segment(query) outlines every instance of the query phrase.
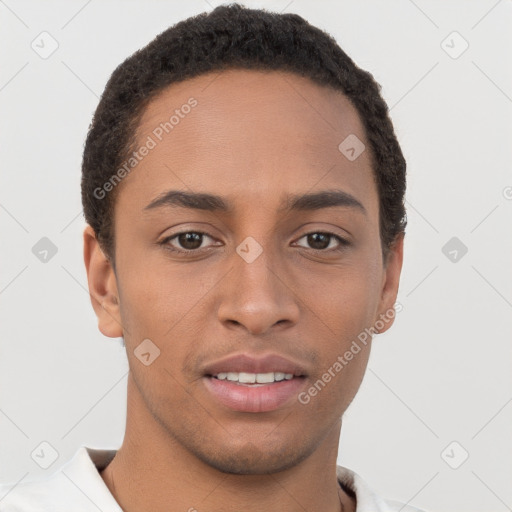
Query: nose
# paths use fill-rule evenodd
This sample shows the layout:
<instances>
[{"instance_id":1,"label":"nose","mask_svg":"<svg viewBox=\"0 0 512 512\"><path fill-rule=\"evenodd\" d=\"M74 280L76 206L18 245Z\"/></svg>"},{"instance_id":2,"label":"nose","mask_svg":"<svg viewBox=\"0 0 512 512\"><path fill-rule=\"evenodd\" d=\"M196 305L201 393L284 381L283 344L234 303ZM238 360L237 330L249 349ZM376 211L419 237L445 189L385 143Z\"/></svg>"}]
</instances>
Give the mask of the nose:
<instances>
[{"instance_id":1,"label":"nose","mask_svg":"<svg viewBox=\"0 0 512 512\"><path fill-rule=\"evenodd\" d=\"M234 268L229 272L222 291L222 296L218 314L219 320L228 328L245 328L251 335L263 335L276 326L283 328L295 325L298 321L300 311L289 273L282 264L278 264L276 258L271 258L270 252L264 250L257 259L249 263L236 254L234 256Z\"/></svg>"}]
</instances>

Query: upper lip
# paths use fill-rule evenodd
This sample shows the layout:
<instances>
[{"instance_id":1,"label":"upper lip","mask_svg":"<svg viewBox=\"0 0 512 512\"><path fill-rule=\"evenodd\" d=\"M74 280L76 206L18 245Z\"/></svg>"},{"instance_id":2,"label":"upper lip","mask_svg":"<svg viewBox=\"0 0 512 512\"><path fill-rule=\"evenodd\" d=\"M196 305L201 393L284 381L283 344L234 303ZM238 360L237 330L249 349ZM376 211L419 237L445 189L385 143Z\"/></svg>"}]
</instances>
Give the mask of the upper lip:
<instances>
[{"instance_id":1,"label":"upper lip","mask_svg":"<svg viewBox=\"0 0 512 512\"><path fill-rule=\"evenodd\" d=\"M204 367L204 374L212 376L222 372L234 372L261 373L280 372L292 374L295 376L306 376L306 370L303 365L285 357L277 354L267 354L263 356L259 356L244 354L234 354L227 357L209 364Z\"/></svg>"}]
</instances>

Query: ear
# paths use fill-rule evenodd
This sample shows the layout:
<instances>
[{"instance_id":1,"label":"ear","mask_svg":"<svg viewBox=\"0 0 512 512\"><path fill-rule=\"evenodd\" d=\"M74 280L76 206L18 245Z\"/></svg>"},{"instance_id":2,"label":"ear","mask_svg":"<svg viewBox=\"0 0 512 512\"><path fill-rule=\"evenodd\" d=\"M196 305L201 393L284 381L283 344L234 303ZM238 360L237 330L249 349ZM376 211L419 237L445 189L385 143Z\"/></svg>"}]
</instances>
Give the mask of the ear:
<instances>
[{"instance_id":1,"label":"ear","mask_svg":"<svg viewBox=\"0 0 512 512\"><path fill-rule=\"evenodd\" d=\"M404 233L400 233L390 247L384 266L384 273L381 288L381 297L379 305L378 316L375 320L375 328L378 333L382 333L388 330L394 324L395 312L394 305L396 301L399 287L399 283L403 260L403 253ZM396 312L400 312L397 307Z\"/></svg>"},{"instance_id":2,"label":"ear","mask_svg":"<svg viewBox=\"0 0 512 512\"><path fill-rule=\"evenodd\" d=\"M93 308L98 319L98 327L102 334L108 337L117 338L123 336L123 330L121 322L119 296L117 286L116 277L111 263L102 251L93 229L89 224L83 232L84 244L84 260L87 273L89 292Z\"/></svg>"}]
</instances>

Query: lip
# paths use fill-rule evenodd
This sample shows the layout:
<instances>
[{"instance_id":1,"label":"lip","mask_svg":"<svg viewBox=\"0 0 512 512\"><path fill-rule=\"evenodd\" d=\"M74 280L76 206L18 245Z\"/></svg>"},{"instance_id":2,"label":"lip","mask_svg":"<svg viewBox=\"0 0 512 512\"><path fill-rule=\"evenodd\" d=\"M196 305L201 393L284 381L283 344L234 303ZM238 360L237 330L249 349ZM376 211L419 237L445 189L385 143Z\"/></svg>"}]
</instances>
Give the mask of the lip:
<instances>
[{"instance_id":1,"label":"lip","mask_svg":"<svg viewBox=\"0 0 512 512\"><path fill-rule=\"evenodd\" d=\"M267 354L259 357L246 354L235 354L207 365L204 369L203 381L207 390L217 402L232 410L252 413L273 411L285 405L297 396L304 385L307 375L305 366L297 362L277 354ZM237 372L258 373L281 372L294 375L292 379L265 384L243 384L225 380L220 380L213 376L223 372Z\"/></svg>"},{"instance_id":2,"label":"lip","mask_svg":"<svg viewBox=\"0 0 512 512\"><path fill-rule=\"evenodd\" d=\"M247 355L249 354L234 354L205 366L203 370L204 375L208 376L212 376L222 372L235 372L260 373L279 372L288 373L298 377L308 375L305 366L297 362L280 355L272 353L261 356Z\"/></svg>"},{"instance_id":3,"label":"lip","mask_svg":"<svg viewBox=\"0 0 512 512\"><path fill-rule=\"evenodd\" d=\"M204 376L203 379L205 386L212 396L221 404L234 411L257 413L273 411L283 406L298 396L300 390L304 385L305 377L294 377L291 379L267 384L251 385L246 385L226 380L220 380L211 376Z\"/></svg>"}]
</instances>

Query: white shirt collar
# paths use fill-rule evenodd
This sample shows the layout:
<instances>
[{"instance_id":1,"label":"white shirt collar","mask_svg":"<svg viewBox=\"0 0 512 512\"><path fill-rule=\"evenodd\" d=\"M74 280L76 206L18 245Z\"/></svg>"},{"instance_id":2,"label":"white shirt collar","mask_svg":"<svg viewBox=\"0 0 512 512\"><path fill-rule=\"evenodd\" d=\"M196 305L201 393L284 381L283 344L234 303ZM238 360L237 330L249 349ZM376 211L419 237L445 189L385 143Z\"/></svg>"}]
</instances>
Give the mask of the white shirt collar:
<instances>
[{"instance_id":1,"label":"white shirt collar","mask_svg":"<svg viewBox=\"0 0 512 512\"><path fill-rule=\"evenodd\" d=\"M108 465L115 455L117 449L99 449L81 446L70 461L63 465L61 469L44 479L30 482L22 482L15 486L6 484L0 486L0 510L15 510L21 512L34 512L42 510L52 510L52 512L79 512L123 512L104 482L99 472ZM337 477L342 486L355 494L357 502L356 512L423 512L418 509L400 503L382 499L374 493L357 473L342 466L337 466Z\"/></svg>"}]
</instances>

